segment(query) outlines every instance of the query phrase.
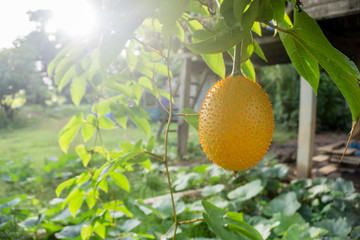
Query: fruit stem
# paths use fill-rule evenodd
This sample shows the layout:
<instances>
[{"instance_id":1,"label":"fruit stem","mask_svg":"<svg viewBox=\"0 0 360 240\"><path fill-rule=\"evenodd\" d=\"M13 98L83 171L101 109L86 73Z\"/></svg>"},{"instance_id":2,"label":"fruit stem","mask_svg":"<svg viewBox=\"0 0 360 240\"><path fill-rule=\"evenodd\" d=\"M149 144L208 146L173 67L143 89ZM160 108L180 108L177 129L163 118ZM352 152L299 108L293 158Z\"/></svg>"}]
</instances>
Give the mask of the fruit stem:
<instances>
[{"instance_id":1,"label":"fruit stem","mask_svg":"<svg viewBox=\"0 0 360 240\"><path fill-rule=\"evenodd\" d=\"M241 42L235 46L234 54L233 65L232 74L230 74L234 76L236 75L240 75L241 71L240 69L241 53Z\"/></svg>"}]
</instances>

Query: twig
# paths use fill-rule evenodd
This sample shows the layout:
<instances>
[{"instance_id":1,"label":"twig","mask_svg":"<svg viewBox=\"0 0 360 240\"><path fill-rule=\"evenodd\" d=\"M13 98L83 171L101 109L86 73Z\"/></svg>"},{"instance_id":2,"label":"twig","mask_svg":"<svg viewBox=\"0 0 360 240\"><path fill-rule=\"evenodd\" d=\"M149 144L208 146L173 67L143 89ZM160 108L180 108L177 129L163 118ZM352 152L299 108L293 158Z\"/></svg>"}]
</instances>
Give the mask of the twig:
<instances>
[{"instance_id":1,"label":"twig","mask_svg":"<svg viewBox=\"0 0 360 240\"><path fill-rule=\"evenodd\" d=\"M265 24L277 30L285 33L289 33L289 31L285 29L279 27L271 23L261 19L257 19L257 21Z\"/></svg>"},{"instance_id":2,"label":"twig","mask_svg":"<svg viewBox=\"0 0 360 240\"><path fill-rule=\"evenodd\" d=\"M174 240L176 235L176 231L178 226L178 221L175 207L175 203L173 193L173 189L172 191L170 176L168 166L167 150L168 136L170 126L173 115L172 102L172 92L171 83L170 68L170 64L169 60L171 45L171 38L169 38L168 50L166 58L167 68L168 79L169 89L170 98L169 105L169 114L167 126L165 134L164 146L165 150L164 157L164 161L169 188L171 197L172 205L174 216L174 223L175 227L173 239Z\"/></svg>"},{"instance_id":3,"label":"twig","mask_svg":"<svg viewBox=\"0 0 360 240\"><path fill-rule=\"evenodd\" d=\"M178 225L187 224L189 224L200 221L204 221L204 218L201 218L197 219L191 220L179 222Z\"/></svg>"},{"instance_id":4,"label":"twig","mask_svg":"<svg viewBox=\"0 0 360 240\"><path fill-rule=\"evenodd\" d=\"M165 240L167 235L168 235L171 230L175 225L175 221L173 224L165 234L165 235L162 236L161 240Z\"/></svg>"},{"instance_id":5,"label":"twig","mask_svg":"<svg viewBox=\"0 0 360 240\"><path fill-rule=\"evenodd\" d=\"M177 113L178 114L174 114L174 116L178 116L189 117L196 117L200 115L198 114L191 114Z\"/></svg>"},{"instance_id":6,"label":"twig","mask_svg":"<svg viewBox=\"0 0 360 240\"><path fill-rule=\"evenodd\" d=\"M143 150L143 152L161 161L163 161L164 157L161 156L147 151L145 150Z\"/></svg>"}]
</instances>

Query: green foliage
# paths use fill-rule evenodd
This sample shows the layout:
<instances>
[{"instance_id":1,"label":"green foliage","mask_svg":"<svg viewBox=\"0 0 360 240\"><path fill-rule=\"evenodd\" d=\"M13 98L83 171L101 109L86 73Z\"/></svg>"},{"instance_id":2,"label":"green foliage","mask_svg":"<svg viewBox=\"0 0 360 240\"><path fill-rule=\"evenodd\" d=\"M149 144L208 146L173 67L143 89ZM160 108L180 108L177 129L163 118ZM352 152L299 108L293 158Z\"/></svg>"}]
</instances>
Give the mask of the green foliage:
<instances>
[{"instance_id":1,"label":"green foliage","mask_svg":"<svg viewBox=\"0 0 360 240\"><path fill-rule=\"evenodd\" d=\"M169 104L173 103L172 93L165 94L163 83L170 83L177 73L177 64L171 64L172 57L186 51L182 44L192 52L200 54L205 63L220 77L225 77L224 52L239 50L233 55L234 69L255 80L255 69L249 58L255 52L265 58L260 46L254 41L252 31L261 36L261 23L272 27L281 32L281 37L295 67L317 91L319 79L318 63L326 70L342 92L349 105L354 121L359 117L360 90L357 84L358 71L350 61L330 45L313 19L300 9L295 9L294 25L285 12L285 1L264 0L245 1L223 0L220 6L210 6L213 0L206 3L190 1L153 1L128 1L126 5L118 1L95 2L101 18L97 34L86 41L72 42L57 55L48 66L48 74L53 78L60 91L69 87L73 104L78 105L85 99L92 103L91 110L79 113L72 117L59 133L59 145L65 153L80 131L84 142L75 147L76 155L64 160L58 159L44 167L45 171L61 182L55 190L57 197L51 200L51 204L39 214L28 211L17 214L15 210L26 197L16 197L0 202L1 226L6 227L10 215L26 231L35 232L39 228L45 229L47 234L59 239L124 238L129 237L137 239L163 239L167 237L190 238L196 235L226 239L293 239L297 237L312 239L324 237L347 237L359 224L358 197L351 184L341 180L308 180L305 188L302 182L284 182L290 170L284 165L272 163L262 168L255 168L239 173L239 177L233 180L231 175L213 165L181 168L168 165L172 157L168 152L168 131L163 149L156 147L149 122L149 116L140 104L144 91L149 91L156 99L169 98ZM102 130L114 131L118 128L125 128L132 124L146 135L134 142L122 141L116 146L106 145ZM190 199L174 196L173 191L184 191L193 188L206 187L201 199ZM171 195L148 200L143 197L153 190L159 190L167 181ZM185 109L181 116L197 130L199 118L193 110ZM74 167L70 174L56 175L56 171L68 168L69 164ZM15 182L20 181L17 175L11 173L5 176L7 181ZM192 226L176 219L196 219ZM139 183L140 179L146 179L146 184ZM88 142L95 134L95 141Z\"/></svg>"}]
</instances>

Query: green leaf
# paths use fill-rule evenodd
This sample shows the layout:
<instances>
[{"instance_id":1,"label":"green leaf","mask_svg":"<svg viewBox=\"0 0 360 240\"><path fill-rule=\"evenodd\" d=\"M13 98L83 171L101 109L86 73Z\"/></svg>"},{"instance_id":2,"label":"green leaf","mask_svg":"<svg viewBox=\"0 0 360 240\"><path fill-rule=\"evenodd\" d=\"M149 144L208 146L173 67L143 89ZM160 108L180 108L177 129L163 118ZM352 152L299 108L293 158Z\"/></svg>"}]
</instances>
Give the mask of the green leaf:
<instances>
[{"instance_id":1,"label":"green leaf","mask_svg":"<svg viewBox=\"0 0 360 240\"><path fill-rule=\"evenodd\" d=\"M328 230L328 234L331 235L339 236L345 238L351 231L351 226L348 225L347 221L343 218L339 218L335 220L333 219L325 219L319 222L314 223L314 226Z\"/></svg>"},{"instance_id":2,"label":"green leaf","mask_svg":"<svg viewBox=\"0 0 360 240\"><path fill-rule=\"evenodd\" d=\"M241 26L239 22L238 23L238 19L234 14L235 9L234 6L234 0L223 0L223 1L220 7L220 12L221 14L224 18L225 24L230 28L234 28L232 29L238 28ZM237 7L236 9L238 9Z\"/></svg>"},{"instance_id":3,"label":"green leaf","mask_svg":"<svg viewBox=\"0 0 360 240\"><path fill-rule=\"evenodd\" d=\"M244 201L252 198L259 194L264 188L264 184L261 182L262 181L258 179L239 187L234 190L230 192L229 191L228 197L229 199L234 200Z\"/></svg>"},{"instance_id":4,"label":"green leaf","mask_svg":"<svg viewBox=\"0 0 360 240\"><path fill-rule=\"evenodd\" d=\"M246 8L251 1L249 0L243 0L241 1L235 0L233 4L233 13L236 19L239 21L240 25L241 26L242 26L243 14Z\"/></svg>"},{"instance_id":5,"label":"green leaf","mask_svg":"<svg viewBox=\"0 0 360 240\"><path fill-rule=\"evenodd\" d=\"M254 50L257 55L262 59L267 62L267 60L260 46L257 42L258 41L254 40Z\"/></svg>"},{"instance_id":6,"label":"green leaf","mask_svg":"<svg viewBox=\"0 0 360 240\"><path fill-rule=\"evenodd\" d=\"M30 217L19 223L17 224L21 227L26 228L32 228L36 227L41 223L45 216L44 214L40 214L36 217Z\"/></svg>"},{"instance_id":7,"label":"green leaf","mask_svg":"<svg viewBox=\"0 0 360 240\"><path fill-rule=\"evenodd\" d=\"M162 3L160 9L160 15L159 19L160 21L163 25L162 31L164 38L166 44L169 38L169 37L175 28L176 26L176 22L181 16L185 10L186 10L190 0L184 0L180 1L176 0L168 0L166 1L162 1Z\"/></svg>"},{"instance_id":8,"label":"green leaf","mask_svg":"<svg viewBox=\"0 0 360 240\"><path fill-rule=\"evenodd\" d=\"M244 37L241 43L241 48L240 59L241 57L240 62L242 63L248 60L252 54L254 50L253 38L252 37L251 31L247 31L245 32L244 33Z\"/></svg>"},{"instance_id":9,"label":"green leaf","mask_svg":"<svg viewBox=\"0 0 360 240\"><path fill-rule=\"evenodd\" d=\"M105 239L106 231L105 225L100 223L101 222L97 221L96 222L94 226L94 231L103 239Z\"/></svg>"},{"instance_id":10,"label":"green leaf","mask_svg":"<svg viewBox=\"0 0 360 240\"><path fill-rule=\"evenodd\" d=\"M56 191L55 190L57 197L59 197L61 193L65 188L69 188L71 186L76 182L76 178L72 178L64 182L57 186Z\"/></svg>"},{"instance_id":11,"label":"green leaf","mask_svg":"<svg viewBox=\"0 0 360 240\"><path fill-rule=\"evenodd\" d=\"M196 130L198 131L199 129L199 116L184 116L184 120L191 126ZM182 113L185 114L198 114L197 112L189 108L184 108L186 109L183 109Z\"/></svg>"},{"instance_id":12,"label":"green leaf","mask_svg":"<svg viewBox=\"0 0 360 240\"><path fill-rule=\"evenodd\" d=\"M242 240L254 239L261 240L262 238L260 234L250 225L242 221L237 214L233 215L226 217L228 213L226 210L219 208L212 204L204 200L202 202L205 211L203 214L205 221L209 226L214 233L220 238L225 240L230 239L237 239ZM235 229L240 230L239 232Z\"/></svg>"},{"instance_id":13,"label":"green leaf","mask_svg":"<svg viewBox=\"0 0 360 240\"><path fill-rule=\"evenodd\" d=\"M151 82L147 77L143 76L139 78L138 83L145 88L151 91L153 90L153 86Z\"/></svg>"},{"instance_id":14,"label":"green leaf","mask_svg":"<svg viewBox=\"0 0 360 240\"><path fill-rule=\"evenodd\" d=\"M82 126L83 122L83 113L78 113L77 115L73 116L70 120L60 131L58 135L59 140L59 144L62 150L66 153L68 149L71 142L81 126Z\"/></svg>"},{"instance_id":15,"label":"green leaf","mask_svg":"<svg viewBox=\"0 0 360 240\"><path fill-rule=\"evenodd\" d=\"M148 136L150 135L151 130L149 122L148 123L147 119L140 117L136 114L129 108L126 108L128 114L132 122L139 128Z\"/></svg>"},{"instance_id":16,"label":"green leaf","mask_svg":"<svg viewBox=\"0 0 360 240\"><path fill-rule=\"evenodd\" d=\"M314 57L300 44L293 38L290 35L280 32L280 38L285 48L287 53L291 60L295 68L301 76L303 76L309 83L313 89L316 94L319 83L320 75L318 63Z\"/></svg>"},{"instance_id":17,"label":"green leaf","mask_svg":"<svg viewBox=\"0 0 360 240\"><path fill-rule=\"evenodd\" d=\"M61 79L60 78L59 80L59 75L54 75L58 77L55 77L55 83L58 84L58 90L60 91L75 77L77 73L76 72L76 66L74 65L68 69Z\"/></svg>"},{"instance_id":18,"label":"green leaf","mask_svg":"<svg viewBox=\"0 0 360 240\"><path fill-rule=\"evenodd\" d=\"M118 172L111 172L109 175L115 182L119 187L128 192L130 192L130 185L126 176Z\"/></svg>"},{"instance_id":19,"label":"green leaf","mask_svg":"<svg viewBox=\"0 0 360 240\"><path fill-rule=\"evenodd\" d=\"M82 128L82 132L83 138L85 142L92 136L96 129L96 117L94 115L90 114L86 116L86 122L83 124Z\"/></svg>"},{"instance_id":20,"label":"green leaf","mask_svg":"<svg viewBox=\"0 0 360 240\"><path fill-rule=\"evenodd\" d=\"M79 105L85 93L86 87L86 80L84 75L78 77L75 77L73 80L70 89L71 96L72 100L75 105Z\"/></svg>"},{"instance_id":21,"label":"green leaf","mask_svg":"<svg viewBox=\"0 0 360 240\"><path fill-rule=\"evenodd\" d=\"M241 64L241 71L243 74L244 75L249 78L253 80L254 81L256 81L255 69L250 59L248 59L248 60Z\"/></svg>"},{"instance_id":22,"label":"green leaf","mask_svg":"<svg viewBox=\"0 0 360 240\"><path fill-rule=\"evenodd\" d=\"M284 193L278 196L269 202L268 206L264 207L264 212L265 214L270 216L274 214L279 212L284 214L288 216L294 214L301 206L301 204L297 201L296 194L295 192L287 192L289 193Z\"/></svg>"},{"instance_id":23,"label":"green leaf","mask_svg":"<svg viewBox=\"0 0 360 240\"><path fill-rule=\"evenodd\" d=\"M99 127L105 129L113 129L115 126L114 122L112 120L105 116L100 116L98 119Z\"/></svg>"},{"instance_id":24,"label":"green leaf","mask_svg":"<svg viewBox=\"0 0 360 240\"><path fill-rule=\"evenodd\" d=\"M221 184L217 184L217 185L210 186L206 186L201 193L201 194L203 197L207 197L212 195L220 193L223 189L224 191L225 185Z\"/></svg>"},{"instance_id":25,"label":"green leaf","mask_svg":"<svg viewBox=\"0 0 360 240\"><path fill-rule=\"evenodd\" d=\"M116 104L112 103L110 106L111 110L114 114L115 119L118 124L124 128L126 128L127 124L127 116L126 107L121 104Z\"/></svg>"},{"instance_id":26,"label":"green leaf","mask_svg":"<svg viewBox=\"0 0 360 240\"><path fill-rule=\"evenodd\" d=\"M86 146L82 144L76 146L76 153L78 154L82 161L84 167L88 167L87 166L91 158L91 154L87 151Z\"/></svg>"},{"instance_id":27,"label":"green leaf","mask_svg":"<svg viewBox=\"0 0 360 240\"><path fill-rule=\"evenodd\" d=\"M275 21L279 23L284 21L285 9L285 1L281 0L270 0L270 5L273 13L273 17Z\"/></svg>"},{"instance_id":28,"label":"green leaf","mask_svg":"<svg viewBox=\"0 0 360 240\"><path fill-rule=\"evenodd\" d=\"M242 30L244 30L246 32L251 30L259 13L259 9L260 1L258 0L253 0L250 5L250 6L245 12L243 15L242 20L243 18ZM263 5L265 1L261 1L261 5Z\"/></svg>"},{"instance_id":29,"label":"green leaf","mask_svg":"<svg viewBox=\"0 0 360 240\"><path fill-rule=\"evenodd\" d=\"M258 36L262 36L261 26L259 22L254 22L254 24L251 29L251 30L257 34Z\"/></svg>"},{"instance_id":30,"label":"green leaf","mask_svg":"<svg viewBox=\"0 0 360 240\"><path fill-rule=\"evenodd\" d=\"M137 58L134 53L132 48L126 48L126 60L129 68L131 72L133 72L136 66L137 62Z\"/></svg>"},{"instance_id":31,"label":"green leaf","mask_svg":"<svg viewBox=\"0 0 360 240\"><path fill-rule=\"evenodd\" d=\"M350 108L352 115L353 123L358 120L360 112L360 89L358 83L359 75L358 77L358 72L338 50L334 48L326 38L315 20L309 16L303 11L295 11L295 15L294 28L286 32L300 44L314 57L330 76L343 94Z\"/></svg>"},{"instance_id":32,"label":"green leaf","mask_svg":"<svg viewBox=\"0 0 360 240\"><path fill-rule=\"evenodd\" d=\"M273 219L277 221L279 221L280 224L273 229L274 233L275 233L278 235L282 234L282 233L287 231L288 228L295 224L302 225L306 223L305 221L300 214L296 212L292 215L288 216L282 213L278 213L273 216Z\"/></svg>"},{"instance_id":33,"label":"green leaf","mask_svg":"<svg viewBox=\"0 0 360 240\"><path fill-rule=\"evenodd\" d=\"M124 199L124 204L127 209L135 216L141 219L146 219L146 216L144 212L138 207L136 202L135 199L129 197Z\"/></svg>"},{"instance_id":34,"label":"green leaf","mask_svg":"<svg viewBox=\"0 0 360 240\"><path fill-rule=\"evenodd\" d=\"M126 42L130 37L132 33L127 31L128 32L121 33L106 31L105 31L102 36L102 37L99 48L100 58L100 62L102 67L105 68L113 61L118 57Z\"/></svg>"},{"instance_id":35,"label":"green leaf","mask_svg":"<svg viewBox=\"0 0 360 240\"><path fill-rule=\"evenodd\" d=\"M203 59L211 70L215 73L222 78L225 78L225 71L226 71L222 53L218 53L216 54L203 54L201 55Z\"/></svg>"},{"instance_id":36,"label":"green leaf","mask_svg":"<svg viewBox=\"0 0 360 240\"><path fill-rule=\"evenodd\" d=\"M57 239L76 239L81 234L81 230L83 223L82 223L75 225L66 226L59 232L54 234Z\"/></svg>"},{"instance_id":37,"label":"green leaf","mask_svg":"<svg viewBox=\"0 0 360 240\"><path fill-rule=\"evenodd\" d=\"M78 191L74 196L72 196L71 200L69 202L69 209L73 217L75 217L77 212L80 208L83 202L83 193L82 191Z\"/></svg>"},{"instance_id":38,"label":"green leaf","mask_svg":"<svg viewBox=\"0 0 360 240\"><path fill-rule=\"evenodd\" d=\"M195 53L202 54L212 54L224 52L231 48L237 44L242 40L243 36L243 32L241 31L234 30L230 28L226 27L223 28L223 29L208 37L208 38L196 43L189 44L185 44L188 49Z\"/></svg>"},{"instance_id":39,"label":"green leaf","mask_svg":"<svg viewBox=\"0 0 360 240\"><path fill-rule=\"evenodd\" d=\"M91 225L84 224L81 229L81 239L84 240L90 239L91 236L94 230L93 226Z\"/></svg>"},{"instance_id":40,"label":"green leaf","mask_svg":"<svg viewBox=\"0 0 360 240\"><path fill-rule=\"evenodd\" d=\"M353 193L355 190L354 186L352 181L347 181L342 178L337 178L335 182L334 190L337 191L339 191L345 194L345 195L349 195Z\"/></svg>"},{"instance_id":41,"label":"green leaf","mask_svg":"<svg viewBox=\"0 0 360 240\"><path fill-rule=\"evenodd\" d=\"M149 140L146 147L146 151L151 152L153 149L155 142L155 138L153 135Z\"/></svg>"},{"instance_id":42,"label":"green leaf","mask_svg":"<svg viewBox=\"0 0 360 240\"><path fill-rule=\"evenodd\" d=\"M283 238L281 239L286 240L292 240L296 239L307 240L311 240L313 239L310 235L306 230L306 226L304 225L295 224L291 226L290 227L285 233Z\"/></svg>"}]
</instances>

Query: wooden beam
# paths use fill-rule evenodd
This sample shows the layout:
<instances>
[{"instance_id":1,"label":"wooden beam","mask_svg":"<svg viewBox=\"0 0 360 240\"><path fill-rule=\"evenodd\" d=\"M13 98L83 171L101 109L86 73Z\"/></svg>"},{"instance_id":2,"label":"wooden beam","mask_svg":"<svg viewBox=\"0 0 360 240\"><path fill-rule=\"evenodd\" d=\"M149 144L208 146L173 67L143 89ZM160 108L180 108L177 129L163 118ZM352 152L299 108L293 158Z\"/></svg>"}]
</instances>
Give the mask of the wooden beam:
<instances>
[{"instance_id":1,"label":"wooden beam","mask_svg":"<svg viewBox=\"0 0 360 240\"><path fill-rule=\"evenodd\" d=\"M304 178L311 177L312 164L312 160L314 152L315 129L316 125L316 96L308 82L302 77L300 77L300 107L299 116L298 139L297 162L297 178Z\"/></svg>"},{"instance_id":2,"label":"wooden beam","mask_svg":"<svg viewBox=\"0 0 360 240\"><path fill-rule=\"evenodd\" d=\"M189 59L184 59L181 68L180 78L179 99L179 113L180 111L181 113L184 108L190 107L190 88L191 78L190 80L191 74L191 60ZM187 146L188 138L188 131L189 127L184 118L180 117L179 116L178 123L177 132L178 142L177 147L178 145L178 158L183 160L183 156L187 154L188 152Z\"/></svg>"}]
</instances>

